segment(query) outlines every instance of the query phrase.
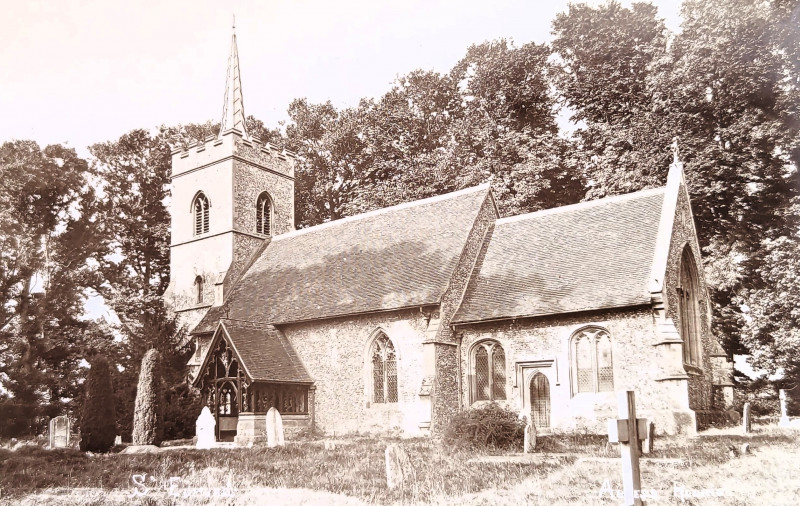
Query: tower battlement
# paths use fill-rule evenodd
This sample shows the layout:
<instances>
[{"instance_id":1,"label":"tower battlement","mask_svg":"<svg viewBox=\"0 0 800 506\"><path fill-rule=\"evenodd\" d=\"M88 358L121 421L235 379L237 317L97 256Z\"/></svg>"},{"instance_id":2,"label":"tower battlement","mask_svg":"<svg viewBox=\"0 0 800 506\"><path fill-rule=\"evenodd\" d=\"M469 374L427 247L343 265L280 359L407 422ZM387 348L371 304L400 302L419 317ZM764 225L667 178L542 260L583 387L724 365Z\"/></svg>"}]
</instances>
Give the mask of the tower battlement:
<instances>
[{"instance_id":1,"label":"tower battlement","mask_svg":"<svg viewBox=\"0 0 800 506\"><path fill-rule=\"evenodd\" d=\"M172 178L211 164L232 158L245 160L267 170L277 172L287 177L294 178L294 163L296 156L292 151L284 150L271 142L263 143L255 139L247 139L239 131L231 129L218 136L210 136L201 142L193 142L185 149L176 148L172 150Z\"/></svg>"}]
</instances>

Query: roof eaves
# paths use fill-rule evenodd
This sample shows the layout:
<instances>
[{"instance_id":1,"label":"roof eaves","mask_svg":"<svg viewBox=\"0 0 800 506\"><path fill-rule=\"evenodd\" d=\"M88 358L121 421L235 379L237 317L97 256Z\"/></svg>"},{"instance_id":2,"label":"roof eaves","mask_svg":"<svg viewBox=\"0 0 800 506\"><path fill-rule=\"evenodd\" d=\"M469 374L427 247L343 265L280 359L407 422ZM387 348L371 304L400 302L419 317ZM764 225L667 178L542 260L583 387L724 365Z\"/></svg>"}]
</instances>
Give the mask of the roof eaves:
<instances>
[{"instance_id":1,"label":"roof eaves","mask_svg":"<svg viewBox=\"0 0 800 506\"><path fill-rule=\"evenodd\" d=\"M461 320L450 322L454 326L461 326L475 324L491 323L502 321L528 319L554 316L565 315L626 308L650 306L650 300L640 302L614 305L608 305L591 308L576 309L562 312L553 312L512 315L497 316L489 318L481 318L470 320Z\"/></svg>"}]
</instances>

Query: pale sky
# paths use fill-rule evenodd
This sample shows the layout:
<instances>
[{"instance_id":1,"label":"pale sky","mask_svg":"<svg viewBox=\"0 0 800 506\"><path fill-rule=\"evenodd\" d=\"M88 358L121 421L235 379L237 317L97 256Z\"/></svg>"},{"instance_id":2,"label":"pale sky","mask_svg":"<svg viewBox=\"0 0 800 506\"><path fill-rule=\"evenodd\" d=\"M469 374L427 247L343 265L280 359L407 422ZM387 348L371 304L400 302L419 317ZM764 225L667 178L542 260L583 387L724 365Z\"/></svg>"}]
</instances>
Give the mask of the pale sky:
<instances>
[{"instance_id":1,"label":"pale sky","mask_svg":"<svg viewBox=\"0 0 800 506\"><path fill-rule=\"evenodd\" d=\"M549 41L551 20L568 6L566 1L505 0L483 1L468 0L340 1L308 0L282 1L196 1L0 0L0 143L12 139L34 139L41 144L67 143L85 156L89 144L114 139L132 129L220 119L233 12L235 16L246 111L272 127L287 118L286 109L293 98L306 97L312 102L332 101L338 107L356 105L360 97L379 97L388 90L394 78L417 68L446 72L463 56L471 44L502 37L511 38L518 44ZM654 1L671 30L679 26L679 0Z\"/></svg>"}]
</instances>

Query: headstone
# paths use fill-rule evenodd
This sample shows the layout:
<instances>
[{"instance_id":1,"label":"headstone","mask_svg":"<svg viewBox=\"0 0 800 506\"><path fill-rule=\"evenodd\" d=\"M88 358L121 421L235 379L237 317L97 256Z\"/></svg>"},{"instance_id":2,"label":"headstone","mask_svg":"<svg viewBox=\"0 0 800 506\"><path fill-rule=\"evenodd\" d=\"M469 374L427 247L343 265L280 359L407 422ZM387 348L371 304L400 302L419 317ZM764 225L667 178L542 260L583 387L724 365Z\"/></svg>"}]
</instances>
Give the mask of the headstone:
<instances>
[{"instance_id":1,"label":"headstone","mask_svg":"<svg viewBox=\"0 0 800 506\"><path fill-rule=\"evenodd\" d=\"M743 410L742 421L743 432L746 434L750 434L752 429L751 424L751 407L749 401L744 404Z\"/></svg>"},{"instance_id":2,"label":"headstone","mask_svg":"<svg viewBox=\"0 0 800 506\"><path fill-rule=\"evenodd\" d=\"M396 444L389 444L385 451L386 476L388 489L393 489L402 485L406 480L413 479L414 471L410 459L407 453L403 448Z\"/></svg>"},{"instance_id":3,"label":"headstone","mask_svg":"<svg viewBox=\"0 0 800 506\"><path fill-rule=\"evenodd\" d=\"M642 441L642 453L647 454L651 453L653 449L654 439L654 423L648 420L646 424L646 433Z\"/></svg>"},{"instance_id":4,"label":"headstone","mask_svg":"<svg viewBox=\"0 0 800 506\"><path fill-rule=\"evenodd\" d=\"M780 427L786 426L790 425L790 421L788 416L787 401L786 391L784 389L780 389L779 392L781 415L779 422Z\"/></svg>"},{"instance_id":5,"label":"headstone","mask_svg":"<svg viewBox=\"0 0 800 506\"><path fill-rule=\"evenodd\" d=\"M267 443L268 447L273 448L277 446L284 446L284 432L282 418L279 412L272 406L266 414L266 427Z\"/></svg>"},{"instance_id":6,"label":"headstone","mask_svg":"<svg viewBox=\"0 0 800 506\"><path fill-rule=\"evenodd\" d=\"M70 423L68 417L63 415L51 419L49 425L49 448L61 448L68 447L70 442Z\"/></svg>"},{"instance_id":7,"label":"headstone","mask_svg":"<svg viewBox=\"0 0 800 506\"><path fill-rule=\"evenodd\" d=\"M741 455L746 455L750 453L750 446L748 443L744 443L741 447Z\"/></svg>"},{"instance_id":8,"label":"headstone","mask_svg":"<svg viewBox=\"0 0 800 506\"><path fill-rule=\"evenodd\" d=\"M537 433L535 425L531 423L527 423L525 427L524 434L524 447L523 451L527 454L535 450L537 443Z\"/></svg>"},{"instance_id":9,"label":"headstone","mask_svg":"<svg viewBox=\"0 0 800 506\"><path fill-rule=\"evenodd\" d=\"M196 448L203 449L209 449L215 447L216 444L215 431L216 422L210 410L207 406L204 406L196 422L196 431L197 439Z\"/></svg>"},{"instance_id":10,"label":"headstone","mask_svg":"<svg viewBox=\"0 0 800 506\"><path fill-rule=\"evenodd\" d=\"M646 420L636 418L634 391L619 391L618 396L618 414L620 418L618 422L618 435L622 460L622 475L624 498L624 505L643 505L640 495L641 485L639 459L639 452L640 428L641 422Z\"/></svg>"},{"instance_id":11,"label":"headstone","mask_svg":"<svg viewBox=\"0 0 800 506\"><path fill-rule=\"evenodd\" d=\"M122 440L120 435L117 435L115 439L114 444L116 446L122 445Z\"/></svg>"}]
</instances>

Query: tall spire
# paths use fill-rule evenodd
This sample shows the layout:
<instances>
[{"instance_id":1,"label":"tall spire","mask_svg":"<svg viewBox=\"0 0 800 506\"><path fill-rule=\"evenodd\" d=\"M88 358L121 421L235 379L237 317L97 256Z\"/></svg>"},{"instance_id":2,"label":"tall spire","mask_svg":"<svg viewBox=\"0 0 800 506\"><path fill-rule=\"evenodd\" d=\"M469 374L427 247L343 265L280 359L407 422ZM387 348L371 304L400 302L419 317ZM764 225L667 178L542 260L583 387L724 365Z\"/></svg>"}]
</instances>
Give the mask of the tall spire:
<instances>
[{"instance_id":1,"label":"tall spire","mask_svg":"<svg viewBox=\"0 0 800 506\"><path fill-rule=\"evenodd\" d=\"M238 130L246 139L248 136L246 130L241 81L238 53L235 30L235 16L234 21L231 48L228 63L224 104L223 113L220 130L219 137L225 132L232 129Z\"/></svg>"}]
</instances>

